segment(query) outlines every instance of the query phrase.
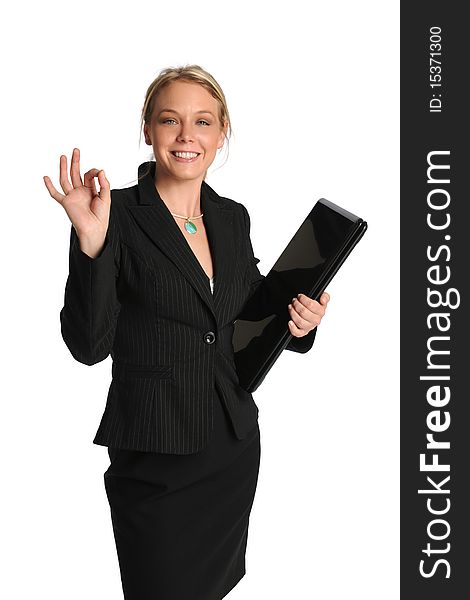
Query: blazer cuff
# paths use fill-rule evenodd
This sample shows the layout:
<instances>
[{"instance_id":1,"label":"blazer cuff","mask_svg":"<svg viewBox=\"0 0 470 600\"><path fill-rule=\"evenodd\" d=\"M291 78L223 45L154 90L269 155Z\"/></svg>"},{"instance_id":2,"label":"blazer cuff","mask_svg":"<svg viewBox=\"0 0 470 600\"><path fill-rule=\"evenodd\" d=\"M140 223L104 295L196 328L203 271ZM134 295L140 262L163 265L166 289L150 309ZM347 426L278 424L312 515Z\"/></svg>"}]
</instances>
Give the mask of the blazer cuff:
<instances>
[{"instance_id":1,"label":"blazer cuff","mask_svg":"<svg viewBox=\"0 0 470 600\"><path fill-rule=\"evenodd\" d=\"M308 352L312 348L316 335L318 327L316 327L306 335L302 337L292 337L289 343L284 350L288 350L303 354Z\"/></svg>"},{"instance_id":2,"label":"blazer cuff","mask_svg":"<svg viewBox=\"0 0 470 600\"><path fill-rule=\"evenodd\" d=\"M80 247L80 241L73 225L71 226L71 245L72 243L71 251L75 260L83 267L96 268L105 262L109 261L110 254L114 258L113 250L110 241L109 227L107 230L103 247L99 255L94 258L92 258L82 251Z\"/></svg>"}]
</instances>

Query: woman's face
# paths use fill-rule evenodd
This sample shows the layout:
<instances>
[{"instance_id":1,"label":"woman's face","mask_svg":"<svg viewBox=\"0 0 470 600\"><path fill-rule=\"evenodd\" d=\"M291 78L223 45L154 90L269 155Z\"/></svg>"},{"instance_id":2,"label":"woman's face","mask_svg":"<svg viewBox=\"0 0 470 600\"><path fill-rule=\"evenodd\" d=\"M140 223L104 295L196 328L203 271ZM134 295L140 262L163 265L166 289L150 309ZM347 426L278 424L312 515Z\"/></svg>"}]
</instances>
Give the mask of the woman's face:
<instances>
[{"instance_id":1,"label":"woman's face","mask_svg":"<svg viewBox=\"0 0 470 600\"><path fill-rule=\"evenodd\" d=\"M148 145L152 145L157 165L157 174L159 178L170 178L178 180L203 180L206 171L212 163L219 148L223 147L225 131L221 129L218 114L218 103L205 88L196 83L181 81L174 81L163 88L155 100L151 122L144 125L145 140ZM179 152L197 153L196 157L187 155L177 156Z\"/></svg>"}]
</instances>

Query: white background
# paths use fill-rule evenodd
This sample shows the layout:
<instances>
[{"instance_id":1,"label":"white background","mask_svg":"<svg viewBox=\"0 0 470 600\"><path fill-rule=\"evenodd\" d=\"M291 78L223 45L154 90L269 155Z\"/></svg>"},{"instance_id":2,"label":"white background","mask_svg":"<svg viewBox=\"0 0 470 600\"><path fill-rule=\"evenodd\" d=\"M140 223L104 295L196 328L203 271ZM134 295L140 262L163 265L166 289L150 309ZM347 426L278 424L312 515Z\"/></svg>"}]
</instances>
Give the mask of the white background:
<instances>
[{"instance_id":1,"label":"white background","mask_svg":"<svg viewBox=\"0 0 470 600\"><path fill-rule=\"evenodd\" d=\"M331 301L312 350L306 356L285 351L254 397L260 411L262 454L258 486L251 516L247 555L247 574L228 596L232 600L267 598L388 600L399 598L399 432L399 303L399 2L227 2L82 2L78 5L47 1L16 4L3 19L2 176L2 412L1 417L2 499L1 522L2 567L1 596L10 600L45 597L51 600L117 600L123 597L103 474L109 464L106 448L91 444L104 408L111 372L111 358L90 368L73 360L61 338L59 317L67 274L70 223L64 210L49 195L41 177L49 174L58 189L59 156L80 147L83 169L104 168L113 188L135 185L138 165L150 157L151 148L139 141L139 116L148 85L164 67L197 63L212 73L225 91L234 129L227 162L221 154L206 180L218 193L246 204L252 219L251 237L261 272L266 274L317 199L323 196L368 220L369 229L330 287Z\"/></svg>"}]
</instances>

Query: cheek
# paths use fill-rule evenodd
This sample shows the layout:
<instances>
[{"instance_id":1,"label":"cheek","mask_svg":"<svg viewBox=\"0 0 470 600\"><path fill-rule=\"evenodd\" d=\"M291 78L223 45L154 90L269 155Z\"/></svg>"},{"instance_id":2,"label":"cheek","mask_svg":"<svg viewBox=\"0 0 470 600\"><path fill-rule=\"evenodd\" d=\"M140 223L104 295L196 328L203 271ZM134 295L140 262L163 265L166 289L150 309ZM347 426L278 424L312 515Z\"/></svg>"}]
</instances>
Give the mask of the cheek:
<instances>
[{"instance_id":1,"label":"cheek","mask_svg":"<svg viewBox=\"0 0 470 600\"><path fill-rule=\"evenodd\" d=\"M201 136L200 140L204 147L207 152L215 152L219 143L219 138L218 134L210 133L209 132L205 135Z\"/></svg>"},{"instance_id":2,"label":"cheek","mask_svg":"<svg viewBox=\"0 0 470 600\"><path fill-rule=\"evenodd\" d=\"M170 138L169 131L158 127L157 127L153 129L152 134L152 138L156 146L164 146L169 144Z\"/></svg>"}]
</instances>

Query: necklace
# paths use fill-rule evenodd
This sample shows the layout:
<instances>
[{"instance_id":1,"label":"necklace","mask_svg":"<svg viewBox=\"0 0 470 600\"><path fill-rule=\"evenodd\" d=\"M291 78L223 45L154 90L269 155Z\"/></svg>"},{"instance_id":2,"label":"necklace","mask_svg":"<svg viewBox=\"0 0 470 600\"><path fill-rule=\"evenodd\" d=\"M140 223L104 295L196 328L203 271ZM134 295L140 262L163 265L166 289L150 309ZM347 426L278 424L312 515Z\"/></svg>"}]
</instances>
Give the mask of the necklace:
<instances>
[{"instance_id":1,"label":"necklace","mask_svg":"<svg viewBox=\"0 0 470 600\"><path fill-rule=\"evenodd\" d=\"M195 224L192 221L192 219L202 218L203 214L202 212L201 215L193 217L179 215L172 213L171 214L175 217L177 217L185 219L187 221L183 224L185 228L188 233L193 234L197 232L197 228Z\"/></svg>"}]
</instances>

